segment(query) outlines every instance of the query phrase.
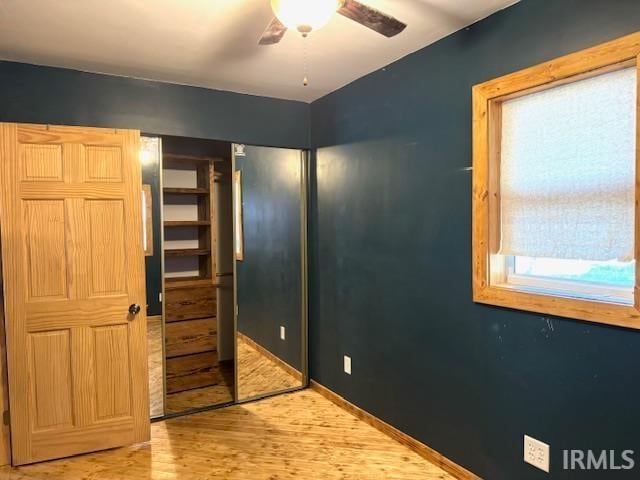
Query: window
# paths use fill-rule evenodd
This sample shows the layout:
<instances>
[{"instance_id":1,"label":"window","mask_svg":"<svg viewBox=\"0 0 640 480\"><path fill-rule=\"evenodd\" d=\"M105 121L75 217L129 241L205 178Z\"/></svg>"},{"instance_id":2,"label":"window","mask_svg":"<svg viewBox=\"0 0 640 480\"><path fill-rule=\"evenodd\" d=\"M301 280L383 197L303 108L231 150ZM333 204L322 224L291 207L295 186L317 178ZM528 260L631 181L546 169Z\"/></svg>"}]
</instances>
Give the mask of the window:
<instances>
[{"instance_id":1,"label":"window","mask_svg":"<svg viewBox=\"0 0 640 480\"><path fill-rule=\"evenodd\" d=\"M636 296L636 208L638 173L636 169L638 133L638 55L640 51L640 33L627 37L478 85L474 89L474 135L473 280L474 300L478 302L631 327L640 328L639 300Z\"/></svg>"},{"instance_id":2,"label":"window","mask_svg":"<svg viewBox=\"0 0 640 480\"><path fill-rule=\"evenodd\" d=\"M505 285L516 287L524 291L553 294L570 297L590 299L623 304L633 304L633 289L635 281L635 261L622 262L617 260L603 261L515 256L508 256L504 258L507 263Z\"/></svg>"}]
</instances>

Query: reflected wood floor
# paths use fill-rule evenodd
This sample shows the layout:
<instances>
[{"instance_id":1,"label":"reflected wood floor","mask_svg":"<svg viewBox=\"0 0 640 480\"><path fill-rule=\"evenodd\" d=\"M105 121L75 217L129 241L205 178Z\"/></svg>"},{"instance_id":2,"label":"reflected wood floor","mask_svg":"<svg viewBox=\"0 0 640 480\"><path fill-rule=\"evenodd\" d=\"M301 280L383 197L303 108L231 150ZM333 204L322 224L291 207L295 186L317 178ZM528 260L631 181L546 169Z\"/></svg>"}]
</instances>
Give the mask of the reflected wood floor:
<instances>
[{"instance_id":1,"label":"reflected wood floor","mask_svg":"<svg viewBox=\"0 0 640 480\"><path fill-rule=\"evenodd\" d=\"M148 355L149 381L150 416L155 417L163 416L164 412L163 399L163 352L162 345L163 341L162 324L162 316L148 316L147 321Z\"/></svg>"},{"instance_id":2,"label":"reflected wood floor","mask_svg":"<svg viewBox=\"0 0 640 480\"><path fill-rule=\"evenodd\" d=\"M166 400L166 414L183 412L192 409L217 405L233 402L234 392L233 393L234 372L233 361L229 362L219 362L220 376L220 383L216 385L188 390L167 395Z\"/></svg>"},{"instance_id":3,"label":"reflected wood floor","mask_svg":"<svg viewBox=\"0 0 640 480\"><path fill-rule=\"evenodd\" d=\"M134 479L191 480L217 479L234 480L323 479L390 480L455 480L451 476L412 451L344 411L315 392L307 390L274 397L256 402L177 418L152 424L152 439L150 443L12 469L0 467L0 479L73 479L114 480Z\"/></svg>"},{"instance_id":4,"label":"reflected wood floor","mask_svg":"<svg viewBox=\"0 0 640 480\"><path fill-rule=\"evenodd\" d=\"M302 386L302 382L276 362L256 349L249 343L238 340L238 360L239 397L242 399L296 387ZM168 394L166 398L166 414L177 413L199 408L233 402L233 385L234 379L233 364L229 362L220 362L221 380L218 385L194 389L176 393ZM162 409L162 377L158 375L150 375L150 401L152 412ZM150 358L150 372L155 371L151 367L152 363ZM160 375L163 369L160 363Z\"/></svg>"},{"instance_id":5,"label":"reflected wood floor","mask_svg":"<svg viewBox=\"0 0 640 480\"><path fill-rule=\"evenodd\" d=\"M254 348L246 341L242 341L239 336L237 343L238 383L238 396L240 400L268 393L302 386L302 381L291 374L280 365L259 351Z\"/></svg>"},{"instance_id":6,"label":"reflected wood floor","mask_svg":"<svg viewBox=\"0 0 640 480\"><path fill-rule=\"evenodd\" d=\"M244 341L238 341L238 388L239 398L242 399L296 387L301 387L302 383L300 379L293 376L279 364ZM166 414L183 412L191 409L233 402L233 387L234 375L232 363L220 362L222 377L218 385L184 391L166 395Z\"/></svg>"}]
</instances>

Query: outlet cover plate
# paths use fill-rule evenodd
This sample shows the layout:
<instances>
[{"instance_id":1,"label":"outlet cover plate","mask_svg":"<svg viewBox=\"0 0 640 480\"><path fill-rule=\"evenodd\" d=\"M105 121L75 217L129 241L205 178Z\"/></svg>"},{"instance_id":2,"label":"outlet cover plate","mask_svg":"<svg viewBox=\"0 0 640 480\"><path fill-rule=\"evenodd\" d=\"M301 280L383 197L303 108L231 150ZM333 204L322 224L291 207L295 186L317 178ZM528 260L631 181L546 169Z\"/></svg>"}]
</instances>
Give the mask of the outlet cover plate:
<instances>
[{"instance_id":1,"label":"outlet cover plate","mask_svg":"<svg viewBox=\"0 0 640 480\"><path fill-rule=\"evenodd\" d=\"M549 474L550 460L550 449L549 445L526 435L524 437L524 461Z\"/></svg>"},{"instance_id":2,"label":"outlet cover plate","mask_svg":"<svg viewBox=\"0 0 640 480\"><path fill-rule=\"evenodd\" d=\"M347 374L351 375L351 357L344 355L344 372Z\"/></svg>"}]
</instances>

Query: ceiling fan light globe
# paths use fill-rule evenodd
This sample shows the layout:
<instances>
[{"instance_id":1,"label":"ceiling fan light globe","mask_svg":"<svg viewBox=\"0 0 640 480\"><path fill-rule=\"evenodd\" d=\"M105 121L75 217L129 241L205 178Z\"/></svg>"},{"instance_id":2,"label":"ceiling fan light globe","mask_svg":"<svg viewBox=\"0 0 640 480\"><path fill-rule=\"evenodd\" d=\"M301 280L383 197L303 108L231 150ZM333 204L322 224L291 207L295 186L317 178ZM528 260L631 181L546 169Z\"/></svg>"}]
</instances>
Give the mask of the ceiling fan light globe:
<instances>
[{"instance_id":1,"label":"ceiling fan light globe","mask_svg":"<svg viewBox=\"0 0 640 480\"><path fill-rule=\"evenodd\" d=\"M301 27L310 27L313 31L321 28L327 24L340 5L341 0L271 0L271 5L275 15L287 28L294 29Z\"/></svg>"}]
</instances>

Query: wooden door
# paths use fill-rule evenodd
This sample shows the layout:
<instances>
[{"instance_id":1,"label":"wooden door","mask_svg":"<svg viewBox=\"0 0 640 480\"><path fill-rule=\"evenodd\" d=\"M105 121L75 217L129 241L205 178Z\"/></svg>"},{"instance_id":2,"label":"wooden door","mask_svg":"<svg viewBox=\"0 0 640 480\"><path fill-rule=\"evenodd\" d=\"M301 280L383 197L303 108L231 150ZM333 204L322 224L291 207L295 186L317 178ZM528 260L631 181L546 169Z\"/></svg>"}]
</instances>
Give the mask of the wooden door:
<instances>
[{"instance_id":1,"label":"wooden door","mask_svg":"<svg viewBox=\"0 0 640 480\"><path fill-rule=\"evenodd\" d=\"M13 463L18 465L149 440L150 434L148 400L144 267L141 222L141 181L138 157L139 131L15 124L0 124L0 209ZM128 313L132 303L142 307L138 315Z\"/></svg>"}]
</instances>

